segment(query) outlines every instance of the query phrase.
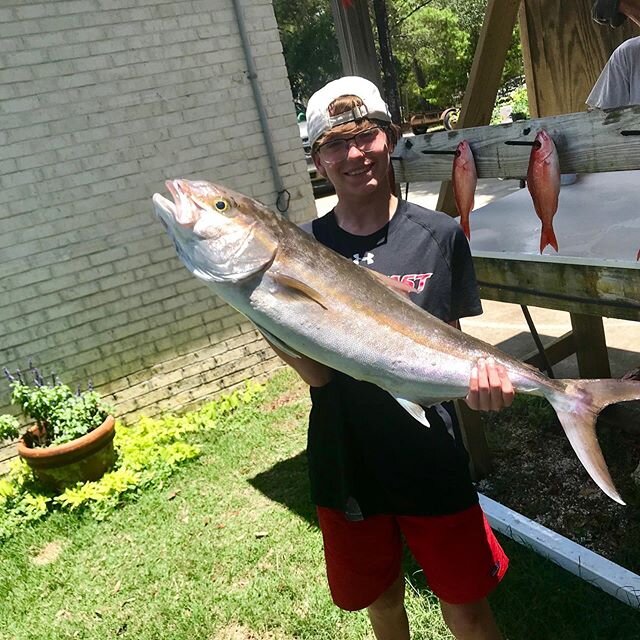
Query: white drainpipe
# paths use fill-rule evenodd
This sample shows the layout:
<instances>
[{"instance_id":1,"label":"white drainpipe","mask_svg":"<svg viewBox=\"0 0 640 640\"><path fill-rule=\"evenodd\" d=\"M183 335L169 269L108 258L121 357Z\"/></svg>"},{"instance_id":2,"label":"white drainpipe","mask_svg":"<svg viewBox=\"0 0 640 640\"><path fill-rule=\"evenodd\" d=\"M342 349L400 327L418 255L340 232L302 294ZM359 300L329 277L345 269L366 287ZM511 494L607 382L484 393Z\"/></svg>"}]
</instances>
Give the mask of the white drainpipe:
<instances>
[{"instance_id":1,"label":"white drainpipe","mask_svg":"<svg viewBox=\"0 0 640 640\"><path fill-rule=\"evenodd\" d=\"M278 196L276 203L278 210L284 214L288 210L290 195L285 188L280 174L264 104L258 81L258 75L252 55L243 12L239 0L232 0L238 26L247 67L247 76L250 80L263 134L265 146L269 159L274 182Z\"/></svg>"}]
</instances>

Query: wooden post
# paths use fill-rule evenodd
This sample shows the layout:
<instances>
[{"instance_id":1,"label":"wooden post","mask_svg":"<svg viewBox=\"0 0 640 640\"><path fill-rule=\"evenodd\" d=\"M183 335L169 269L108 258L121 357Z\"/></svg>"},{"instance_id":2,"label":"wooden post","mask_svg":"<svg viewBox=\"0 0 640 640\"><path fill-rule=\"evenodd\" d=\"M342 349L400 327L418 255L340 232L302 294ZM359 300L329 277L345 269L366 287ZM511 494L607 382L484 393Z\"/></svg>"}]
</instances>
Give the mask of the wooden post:
<instances>
[{"instance_id":1,"label":"wooden post","mask_svg":"<svg viewBox=\"0 0 640 640\"><path fill-rule=\"evenodd\" d=\"M492 468L491 456L481 419L480 413L469 408L464 401L460 400L455 402L456 409L466 449L469 453L470 463L470 470L473 481L477 481L485 477L491 472Z\"/></svg>"},{"instance_id":2,"label":"wooden post","mask_svg":"<svg viewBox=\"0 0 640 640\"><path fill-rule=\"evenodd\" d=\"M629 20L621 27L614 29L595 23L591 15L592 0L523 0L520 15L521 38L530 111L532 117L542 117L586 110L585 100L613 50L626 39L639 34L638 28Z\"/></svg>"},{"instance_id":3,"label":"wooden post","mask_svg":"<svg viewBox=\"0 0 640 640\"><path fill-rule=\"evenodd\" d=\"M331 0L331 4L344 75L357 75L368 79L382 89L379 69L374 42L367 0L352 0L350 7L345 7L341 0Z\"/></svg>"},{"instance_id":4,"label":"wooden post","mask_svg":"<svg viewBox=\"0 0 640 640\"><path fill-rule=\"evenodd\" d=\"M462 105L460 117L455 128L463 128L489 124L501 78L505 60L511 41L517 17L520 0L489 0ZM436 208L453 216L457 215L451 182L447 180L442 183Z\"/></svg>"},{"instance_id":5,"label":"wooden post","mask_svg":"<svg viewBox=\"0 0 640 640\"><path fill-rule=\"evenodd\" d=\"M610 367L602 318L598 316L570 313L571 322L579 372L581 378L611 378Z\"/></svg>"}]
</instances>

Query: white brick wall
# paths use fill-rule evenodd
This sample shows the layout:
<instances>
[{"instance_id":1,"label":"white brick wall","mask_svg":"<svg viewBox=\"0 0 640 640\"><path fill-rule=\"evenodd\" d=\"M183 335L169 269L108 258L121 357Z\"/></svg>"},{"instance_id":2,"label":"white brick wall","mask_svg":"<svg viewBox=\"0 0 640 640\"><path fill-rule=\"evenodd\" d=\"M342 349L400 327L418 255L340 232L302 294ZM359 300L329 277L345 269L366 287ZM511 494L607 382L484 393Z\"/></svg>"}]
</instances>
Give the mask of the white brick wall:
<instances>
[{"instance_id":1,"label":"white brick wall","mask_svg":"<svg viewBox=\"0 0 640 640\"><path fill-rule=\"evenodd\" d=\"M216 298L183 268L161 226L152 216L151 197L167 177L199 177L222 183L274 205L275 190L231 0L18 0L0 7L0 319L0 366L24 367L30 358L47 372L53 368L70 384L93 379L100 392L113 395L119 415L154 414L189 406L276 366L276 360L244 319ZM313 216L314 207L273 10L269 0L241 1L282 178L291 195L289 215L296 222ZM8 409L8 386L0 381L0 413Z\"/></svg>"}]
</instances>

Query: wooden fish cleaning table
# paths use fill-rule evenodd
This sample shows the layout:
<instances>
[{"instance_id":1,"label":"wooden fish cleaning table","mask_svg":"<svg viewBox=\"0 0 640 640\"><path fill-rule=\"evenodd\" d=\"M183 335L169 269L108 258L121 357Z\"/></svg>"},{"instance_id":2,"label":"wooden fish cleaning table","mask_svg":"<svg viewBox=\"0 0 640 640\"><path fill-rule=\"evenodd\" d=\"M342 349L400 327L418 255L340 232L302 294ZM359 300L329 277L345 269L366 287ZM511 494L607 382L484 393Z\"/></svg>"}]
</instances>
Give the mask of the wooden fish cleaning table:
<instances>
[{"instance_id":1,"label":"wooden fish cleaning table","mask_svg":"<svg viewBox=\"0 0 640 640\"><path fill-rule=\"evenodd\" d=\"M602 320L602 316L640 321L640 264L635 260L640 246L640 170L579 175L575 183L561 187L558 210L554 219L554 226L559 245L558 255L550 246L539 256L540 222L535 213L530 195L526 188L476 210L471 216L471 247L482 298L566 311L570 313L573 331L545 348L551 365L576 352L580 377L610 377L610 371Z\"/></svg>"}]
</instances>

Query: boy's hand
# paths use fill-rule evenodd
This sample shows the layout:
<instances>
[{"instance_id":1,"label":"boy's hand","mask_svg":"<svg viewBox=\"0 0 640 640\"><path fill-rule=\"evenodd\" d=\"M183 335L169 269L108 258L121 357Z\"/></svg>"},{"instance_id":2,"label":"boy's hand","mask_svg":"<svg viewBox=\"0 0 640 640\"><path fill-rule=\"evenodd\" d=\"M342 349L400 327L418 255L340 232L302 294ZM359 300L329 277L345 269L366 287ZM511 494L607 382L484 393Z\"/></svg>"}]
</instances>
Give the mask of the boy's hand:
<instances>
[{"instance_id":1,"label":"boy's hand","mask_svg":"<svg viewBox=\"0 0 640 640\"><path fill-rule=\"evenodd\" d=\"M511 405L515 394L513 387L504 366L497 363L492 357L479 359L471 372L469 392L465 400L470 409L486 411L492 410L496 411Z\"/></svg>"}]
</instances>

